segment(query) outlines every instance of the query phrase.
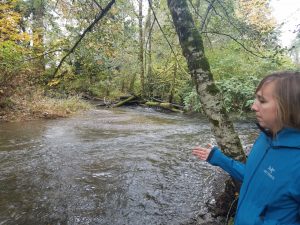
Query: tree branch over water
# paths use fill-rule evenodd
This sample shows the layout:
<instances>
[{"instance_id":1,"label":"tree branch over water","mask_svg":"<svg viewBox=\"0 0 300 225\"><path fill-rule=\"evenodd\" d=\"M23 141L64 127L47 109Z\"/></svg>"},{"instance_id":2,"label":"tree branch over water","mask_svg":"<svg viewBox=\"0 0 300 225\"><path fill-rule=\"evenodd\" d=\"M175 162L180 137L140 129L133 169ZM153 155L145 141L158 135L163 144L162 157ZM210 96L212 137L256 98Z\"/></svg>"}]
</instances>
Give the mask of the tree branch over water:
<instances>
[{"instance_id":1,"label":"tree branch over water","mask_svg":"<svg viewBox=\"0 0 300 225\"><path fill-rule=\"evenodd\" d=\"M59 64L54 72L52 77L54 78L59 70L63 63L70 54L73 53L76 48L88 32L92 30L95 25L104 17L111 8L112 6L115 2L115 0L111 0L104 9L103 8L95 19L84 31L79 37L79 38L73 46L69 51L61 60Z\"/></svg>"},{"instance_id":2,"label":"tree branch over water","mask_svg":"<svg viewBox=\"0 0 300 225\"><path fill-rule=\"evenodd\" d=\"M163 35L163 36L168 44L171 50L171 51L173 54L178 65L182 70L184 72L189 75L191 75L182 67L181 67L177 57L177 55L174 50L171 44L163 30L158 20L155 12L153 8L152 4L150 0L148 0L149 6L150 7L152 12L153 12L154 20L157 24L159 28Z\"/></svg>"}]
</instances>

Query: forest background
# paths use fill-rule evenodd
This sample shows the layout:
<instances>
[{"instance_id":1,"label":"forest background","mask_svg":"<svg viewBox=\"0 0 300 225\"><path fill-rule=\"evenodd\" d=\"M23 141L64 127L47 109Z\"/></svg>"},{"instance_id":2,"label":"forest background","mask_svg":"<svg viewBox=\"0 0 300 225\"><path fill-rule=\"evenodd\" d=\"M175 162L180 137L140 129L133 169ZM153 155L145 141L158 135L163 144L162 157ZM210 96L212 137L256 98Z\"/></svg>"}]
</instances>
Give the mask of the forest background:
<instances>
[{"instance_id":1,"label":"forest background","mask_svg":"<svg viewBox=\"0 0 300 225\"><path fill-rule=\"evenodd\" d=\"M97 0L0 0L0 120L16 120L65 116L91 106L81 99L98 99L109 105L118 101L125 96L137 96L145 101L154 101L171 103L178 106L189 112L201 112L201 105L183 55L166 1L152 0L109 1ZM277 29L283 24L277 24L271 13L269 0L188 0L188 4L197 28L203 39L205 51L216 83L222 94L227 112L241 114L249 111L252 103L255 87L263 76L271 72L281 70L297 70L299 66L300 29L295 29L297 35L290 48L282 48L279 43L280 33Z\"/></svg>"}]
</instances>

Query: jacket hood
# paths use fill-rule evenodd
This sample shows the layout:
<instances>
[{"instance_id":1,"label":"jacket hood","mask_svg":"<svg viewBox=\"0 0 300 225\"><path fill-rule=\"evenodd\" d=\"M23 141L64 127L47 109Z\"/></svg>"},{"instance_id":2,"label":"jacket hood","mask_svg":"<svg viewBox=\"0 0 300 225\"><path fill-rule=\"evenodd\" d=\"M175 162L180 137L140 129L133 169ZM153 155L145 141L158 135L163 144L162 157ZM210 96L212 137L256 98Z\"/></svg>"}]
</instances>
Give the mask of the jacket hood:
<instances>
[{"instance_id":1,"label":"jacket hood","mask_svg":"<svg viewBox=\"0 0 300 225\"><path fill-rule=\"evenodd\" d=\"M283 128L283 129L279 131L275 137L273 138L272 143L273 147L276 147L281 148L279 147L295 148L300 149L300 130L293 128Z\"/></svg>"},{"instance_id":2,"label":"jacket hood","mask_svg":"<svg viewBox=\"0 0 300 225\"><path fill-rule=\"evenodd\" d=\"M287 127L282 129L278 132L274 138L273 137L272 133L269 130L262 127L257 123L256 122L257 127L268 137L265 138L269 139L271 146L277 148L293 148L300 149L300 129L290 128Z\"/></svg>"}]
</instances>

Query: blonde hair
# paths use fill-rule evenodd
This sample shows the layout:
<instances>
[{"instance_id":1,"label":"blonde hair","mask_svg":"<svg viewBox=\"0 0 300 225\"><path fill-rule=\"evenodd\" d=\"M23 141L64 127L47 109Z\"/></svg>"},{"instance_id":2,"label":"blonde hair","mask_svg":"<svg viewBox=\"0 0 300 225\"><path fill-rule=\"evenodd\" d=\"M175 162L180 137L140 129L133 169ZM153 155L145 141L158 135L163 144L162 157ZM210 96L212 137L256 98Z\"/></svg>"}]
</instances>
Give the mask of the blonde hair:
<instances>
[{"instance_id":1,"label":"blonde hair","mask_svg":"<svg viewBox=\"0 0 300 225\"><path fill-rule=\"evenodd\" d=\"M275 82L274 97L276 98L278 107L277 114L279 121L281 127L289 127L293 128L300 129L300 72L290 72L284 71L282 72L273 73L263 78L257 87L255 93L257 93L266 83Z\"/></svg>"}]
</instances>

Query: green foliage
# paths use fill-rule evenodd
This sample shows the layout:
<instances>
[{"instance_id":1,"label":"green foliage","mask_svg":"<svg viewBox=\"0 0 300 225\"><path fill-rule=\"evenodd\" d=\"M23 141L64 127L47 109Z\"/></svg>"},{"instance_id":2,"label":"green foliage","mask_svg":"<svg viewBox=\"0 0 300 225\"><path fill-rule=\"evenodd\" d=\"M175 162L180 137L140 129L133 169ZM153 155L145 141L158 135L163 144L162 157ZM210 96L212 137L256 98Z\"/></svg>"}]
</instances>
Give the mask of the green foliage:
<instances>
[{"instance_id":1,"label":"green foliage","mask_svg":"<svg viewBox=\"0 0 300 225\"><path fill-rule=\"evenodd\" d=\"M6 88L12 85L12 81L17 75L23 67L20 63L24 54L28 51L21 45L27 42L29 35L25 32L21 32L20 22L21 20L21 16L15 9L17 2L16 0L8 0L0 3L0 89Z\"/></svg>"},{"instance_id":2,"label":"green foliage","mask_svg":"<svg viewBox=\"0 0 300 225\"><path fill-rule=\"evenodd\" d=\"M121 1L122 4L114 6L109 12L95 27L92 31L88 33L70 57L68 62L64 64L56 78L50 81L48 79L48 85L58 90L64 90L68 93L72 92L85 93L102 97L110 97L114 98L115 95L120 95L129 91L131 82L137 72L137 59L135 56L137 52L137 43L135 39L135 24L132 18L133 5L127 1ZM99 7L91 8L89 4L81 4L73 8L77 13L73 14L77 22L75 27L73 24L65 27L72 36L67 38L71 41L64 42L66 46L71 46L78 38L74 34L81 31L88 26L94 17L95 13L99 13ZM67 69L69 72L66 74L63 72ZM67 77L68 74L72 74Z\"/></svg>"},{"instance_id":3,"label":"green foliage","mask_svg":"<svg viewBox=\"0 0 300 225\"><path fill-rule=\"evenodd\" d=\"M101 10L97 4L86 1L46 1L32 0L24 1L10 0L0 4L0 85L0 96L8 92L3 87L25 82L40 81L52 96L65 98L69 95L86 94L103 98L117 98L122 95L133 94L138 95L141 86L138 58L138 27L135 2L122 0L118 1L103 19L91 30L87 34L61 67L56 77L51 77L59 61L78 40L79 36L94 19ZM215 4L213 9L209 12L203 32L205 51L209 61L214 78L224 98L224 104L228 112L232 112L248 110L252 100L253 92L258 80L266 74L273 71L293 68L293 65L282 49L276 48L276 33L268 32L262 34L249 23L235 16L235 2L231 0ZM145 42L145 96L184 105L187 111L201 111L201 105L197 94L192 84L185 60L182 55L177 36L165 1L153 1L156 15L163 30L163 33L155 22L151 31L151 39L149 39L150 28L154 18L145 16L151 19L144 31ZM205 14L210 3L198 1L189 1L194 6L192 11L196 20L196 26L200 29ZM257 55L266 57L260 58L246 51L245 47ZM238 43L230 39L229 35L237 37ZM28 29L34 33L30 36L23 31ZM102 8L108 1L98 1ZM38 28L42 25L46 29L39 32ZM28 63L24 60L27 58L35 58ZM171 50L166 38L172 46ZM243 42L238 38L244 37ZM219 32L227 35L217 34ZM46 71L41 70L46 67Z\"/></svg>"},{"instance_id":4,"label":"green foliage","mask_svg":"<svg viewBox=\"0 0 300 225\"><path fill-rule=\"evenodd\" d=\"M192 88L184 97L184 107L185 111L196 112L201 112L201 105L199 95L197 93L195 88Z\"/></svg>"},{"instance_id":5,"label":"green foliage","mask_svg":"<svg viewBox=\"0 0 300 225\"><path fill-rule=\"evenodd\" d=\"M20 62L22 58L22 48L19 46L14 42L7 40L9 41L0 42L0 85L4 85L10 82L20 69Z\"/></svg>"},{"instance_id":6,"label":"green foliage","mask_svg":"<svg viewBox=\"0 0 300 225\"><path fill-rule=\"evenodd\" d=\"M222 94L223 98L223 103L225 107L228 112L238 112L249 111L254 100L254 95L256 87L258 84L260 80L259 78L252 76L254 77L230 77L232 78L217 81L216 83L220 90Z\"/></svg>"},{"instance_id":7,"label":"green foliage","mask_svg":"<svg viewBox=\"0 0 300 225\"><path fill-rule=\"evenodd\" d=\"M17 42L20 41L28 41L29 37L27 33L25 32L20 32L21 30L21 17L20 13L17 12L16 9L18 2L17 0L9 0L5 1L1 1L0 4L0 41L6 41L8 40Z\"/></svg>"},{"instance_id":8,"label":"green foliage","mask_svg":"<svg viewBox=\"0 0 300 225\"><path fill-rule=\"evenodd\" d=\"M216 84L222 95L223 101L224 106L227 112L238 112L240 113L249 111L254 99L254 95L255 89L260 79L256 77L232 77L228 79L218 80ZM200 101L199 96L196 92L195 86L190 88L190 89L186 91L186 95L184 97L184 106L186 111L201 112L201 105Z\"/></svg>"},{"instance_id":9,"label":"green foliage","mask_svg":"<svg viewBox=\"0 0 300 225\"><path fill-rule=\"evenodd\" d=\"M294 66L290 58L283 53L277 55L277 57L269 58L261 58L257 57L246 51L237 43L233 41L227 41L226 44L220 45L215 45L215 49L206 52L209 59L211 66L212 71L216 80L220 80L227 79L233 77L262 77L267 74L274 71L279 70L284 70L294 68Z\"/></svg>"},{"instance_id":10,"label":"green foliage","mask_svg":"<svg viewBox=\"0 0 300 225\"><path fill-rule=\"evenodd\" d=\"M214 49L207 52L211 67L212 72L217 85L224 99L224 105L228 113L229 112L236 112L241 113L245 111L249 111L253 102L255 89L262 77L274 71L293 69L295 66L288 57L283 54L278 54L277 59L264 59L253 56L242 48L235 42L227 40L226 45L219 46L216 44ZM184 99L185 108L193 110L199 111L200 107L199 101L195 96L196 94L194 90L190 90Z\"/></svg>"}]
</instances>

